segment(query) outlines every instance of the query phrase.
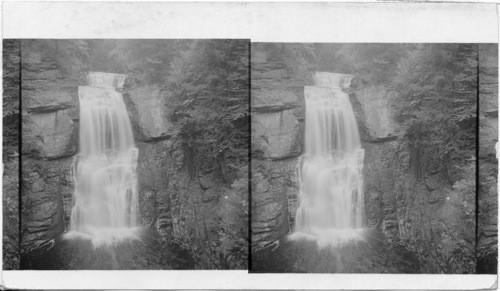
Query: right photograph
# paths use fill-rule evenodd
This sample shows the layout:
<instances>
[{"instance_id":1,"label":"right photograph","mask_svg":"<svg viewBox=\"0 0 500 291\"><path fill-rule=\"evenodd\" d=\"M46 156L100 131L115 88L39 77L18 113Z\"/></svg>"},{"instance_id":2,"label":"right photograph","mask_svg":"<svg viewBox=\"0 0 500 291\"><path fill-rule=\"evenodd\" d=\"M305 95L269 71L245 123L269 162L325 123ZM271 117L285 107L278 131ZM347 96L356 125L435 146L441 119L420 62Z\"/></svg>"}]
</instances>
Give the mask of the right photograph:
<instances>
[{"instance_id":1,"label":"right photograph","mask_svg":"<svg viewBox=\"0 0 500 291\"><path fill-rule=\"evenodd\" d=\"M497 273L498 159L498 44L378 43L251 43L251 121L252 133L251 156L251 272L272 273L411 273L434 274L493 274Z\"/></svg>"}]
</instances>

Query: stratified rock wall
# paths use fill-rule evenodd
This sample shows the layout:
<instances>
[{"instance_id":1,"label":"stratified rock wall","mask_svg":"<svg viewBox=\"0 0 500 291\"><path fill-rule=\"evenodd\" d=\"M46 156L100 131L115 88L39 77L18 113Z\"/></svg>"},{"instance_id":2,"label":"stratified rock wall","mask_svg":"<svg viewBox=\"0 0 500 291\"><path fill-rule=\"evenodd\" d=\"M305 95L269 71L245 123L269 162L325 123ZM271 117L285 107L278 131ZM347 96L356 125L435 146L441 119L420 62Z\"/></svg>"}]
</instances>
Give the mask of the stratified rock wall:
<instances>
[{"instance_id":1,"label":"stratified rock wall","mask_svg":"<svg viewBox=\"0 0 500 291\"><path fill-rule=\"evenodd\" d=\"M282 59L276 58L271 50L266 49L265 45L259 44L253 44L251 61L252 83L252 149L252 191L251 208L252 216L251 227L252 243L254 251L264 247L288 234L293 228L298 192L295 171L298 156L303 152L304 124L304 87L307 81L298 77L286 67Z\"/></svg>"},{"instance_id":2,"label":"stratified rock wall","mask_svg":"<svg viewBox=\"0 0 500 291\"><path fill-rule=\"evenodd\" d=\"M21 68L22 112L23 117L22 132L22 181L21 185L22 201L22 210L21 241L22 253L32 250L47 241L56 237L67 229L72 205L73 182L70 173L71 166L74 156L78 150L78 85L84 81L84 73L81 79L69 79L65 78L60 66L47 52L33 45L33 41L22 41Z\"/></svg>"},{"instance_id":3,"label":"stratified rock wall","mask_svg":"<svg viewBox=\"0 0 500 291\"><path fill-rule=\"evenodd\" d=\"M363 148L365 152L363 172L365 209L365 223L368 227L380 229L390 238L396 238L399 234L396 193L394 191L396 181L393 169L399 162L403 162L404 157L396 153L398 146L396 139L398 126L395 120L391 101L395 101L395 94L380 87L369 87L360 89L351 93L350 98L357 121Z\"/></svg>"}]
</instances>

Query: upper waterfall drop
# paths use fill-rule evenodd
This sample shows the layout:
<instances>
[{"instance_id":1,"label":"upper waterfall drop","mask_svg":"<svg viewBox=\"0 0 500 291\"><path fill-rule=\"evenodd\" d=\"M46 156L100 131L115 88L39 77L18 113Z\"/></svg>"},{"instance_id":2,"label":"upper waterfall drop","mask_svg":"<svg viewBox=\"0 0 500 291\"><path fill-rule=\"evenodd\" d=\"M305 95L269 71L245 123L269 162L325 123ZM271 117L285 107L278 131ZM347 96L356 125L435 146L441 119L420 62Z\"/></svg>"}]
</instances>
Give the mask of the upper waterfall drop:
<instances>
[{"instance_id":1,"label":"upper waterfall drop","mask_svg":"<svg viewBox=\"0 0 500 291\"><path fill-rule=\"evenodd\" d=\"M75 186L73 198L74 200L71 214L70 231L65 237L86 237L90 239L96 244L105 244L115 242L124 238L134 236L137 224L138 201L137 192L137 177L136 173L138 150L135 146L131 124L122 96L116 89L123 86L126 75L91 72L87 75L89 86L80 86L78 91L80 108L80 152L73 163L72 172Z\"/></svg>"},{"instance_id":2,"label":"upper waterfall drop","mask_svg":"<svg viewBox=\"0 0 500 291\"><path fill-rule=\"evenodd\" d=\"M347 94L341 90L348 87L352 79L352 75L318 72L314 76L314 86L305 86L306 119L305 134L305 153L301 158L297 166L297 174L299 185L298 206L296 216L295 230L291 238L303 238L316 240L320 246L335 244L358 236L363 225L363 183L362 174L364 151L361 147L358 129L354 113Z\"/></svg>"}]
</instances>

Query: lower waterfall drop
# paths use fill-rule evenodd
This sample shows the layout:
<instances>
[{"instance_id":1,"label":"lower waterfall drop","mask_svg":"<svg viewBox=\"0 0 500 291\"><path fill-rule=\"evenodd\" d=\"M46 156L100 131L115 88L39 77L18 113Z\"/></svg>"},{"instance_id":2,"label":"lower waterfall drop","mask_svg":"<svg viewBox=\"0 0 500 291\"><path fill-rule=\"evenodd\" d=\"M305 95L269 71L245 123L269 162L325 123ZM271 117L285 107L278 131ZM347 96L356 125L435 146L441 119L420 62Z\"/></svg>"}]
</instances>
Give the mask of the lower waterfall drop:
<instances>
[{"instance_id":1,"label":"lower waterfall drop","mask_svg":"<svg viewBox=\"0 0 500 291\"><path fill-rule=\"evenodd\" d=\"M363 239L363 179L362 174L364 151L361 147L358 129L354 113L347 94L341 89L350 86L352 75L318 72L314 76L314 86L305 86L306 121L305 134L305 153L299 160L297 167L297 174L299 186L298 205L295 224L295 231L290 235L290 239L304 239L316 241L319 247L344 243L353 239Z\"/></svg>"},{"instance_id":2,"label":"lower waterfall drop","mask_svg":"<svg viewBox=\"0 0 500 291\"><path fill-rule=\"evenodd\" d=\"M138 206L136 169L137 165L138 150L135 146L131 124L122 96L116 89L122 87L127 75L94 72L90 72L87 77L89 86L80 86L78 91L80 107L80 152L75 159L72 168L72 174L74 182L73 207L71 213L70 230L64 237L69 238L85 238L93 241L94 245L109 244L128 238L136 238L138 229L137 222Z\"/></svg>"}]
</instances>

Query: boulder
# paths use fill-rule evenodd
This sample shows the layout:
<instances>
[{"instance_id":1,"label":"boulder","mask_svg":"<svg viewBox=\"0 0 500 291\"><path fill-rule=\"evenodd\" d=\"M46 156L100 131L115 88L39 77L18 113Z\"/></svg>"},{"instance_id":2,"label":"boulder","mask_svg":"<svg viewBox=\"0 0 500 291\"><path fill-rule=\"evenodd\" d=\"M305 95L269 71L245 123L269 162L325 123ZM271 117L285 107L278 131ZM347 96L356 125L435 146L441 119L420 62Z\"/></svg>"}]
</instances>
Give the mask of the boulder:
<instances>
[{"instance_id":1,"label":"boulder","mask_svg":"<svg viewBox=\"0 0 500 291\"><path fill-rule=\"evenodd\" d=\"M155 86L147 86L134 89L128 92L127 96L131 102L133 113L136 125L143 140L151 140L164 138L170 136L172 128L172 124L169 119L169 115L167 105L167 99L166 94L161 92L159 88Z\"/></svg>"},{"instance_id":2,"label":"boulder","mask_svg":"<svg viewBox=\"0 0 500 291\"><path fill-rule=\"evenodd\" d=\"M428 191L432 191L440 187L442 187L441 181L440 181L438 176L436 174L435 176L427 177L425 180L425 184L427 188Z\"/></svg>"},{"instance_id":3,"label":"boulder","mask_svg":"<svg viewBox=\"0 0 500 291\"><path fill-rule=\"evenodd\" d=\"M23 144L27 145L23 148L23 152L35 150L39 157L53 159L73 155L77 149L77 132L73 121L69 115L69 110L65 109L52 112L35 114L29 114L24 117L23 124L23 138Z\"/></svg>"},{"instance_id":4,"label":"boulder","mask_svg":"<svg viewBox=\"0 0 500 291\"><path fill-rule=\"evenodd\" d=\"M294 114L293 110L288 109L283 111L262 113L254 113L252 121L252 144L258 145L257 148L261 150L266 158L279 159L298 156L302 152L303 127Z\"/></svg>"}]
</instances>

